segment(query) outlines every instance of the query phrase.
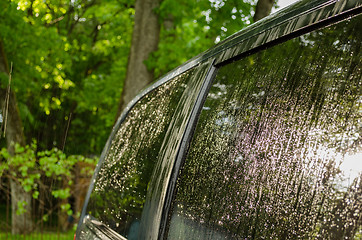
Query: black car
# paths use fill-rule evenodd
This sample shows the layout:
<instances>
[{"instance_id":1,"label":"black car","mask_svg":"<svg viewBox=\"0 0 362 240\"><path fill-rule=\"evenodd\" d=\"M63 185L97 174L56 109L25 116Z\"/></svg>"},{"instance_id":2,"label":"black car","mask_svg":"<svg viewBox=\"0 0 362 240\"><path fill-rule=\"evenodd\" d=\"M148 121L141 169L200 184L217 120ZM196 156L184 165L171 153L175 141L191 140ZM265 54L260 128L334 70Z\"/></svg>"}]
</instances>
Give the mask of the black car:
<instances>
[{"instance_id":1,"label":"black car","mask_svg":"<svg viewBox=\"0 0 362 240\"><path fill-rule=\"evenodd\" d=\"M301 1L246 28L166 75L141 93L130 103L119 119L104 149L91 183L76 234L76 239L362 239L362 58L361 54L362 34L362 0L306 0Z\"/></svg>"}]
</instances>

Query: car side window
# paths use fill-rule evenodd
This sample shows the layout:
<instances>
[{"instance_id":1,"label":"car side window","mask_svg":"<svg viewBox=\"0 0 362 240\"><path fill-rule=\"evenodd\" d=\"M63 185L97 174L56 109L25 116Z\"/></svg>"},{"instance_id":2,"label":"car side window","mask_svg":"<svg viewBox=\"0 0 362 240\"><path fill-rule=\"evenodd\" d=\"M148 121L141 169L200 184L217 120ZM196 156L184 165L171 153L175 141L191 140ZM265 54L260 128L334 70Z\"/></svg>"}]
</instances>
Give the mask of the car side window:
<instances>
[{"instance_id":1,"label":"car side window","mask_svg":"<svg viewBox=\"0 0 362 240\"><path fill-rule=\"evenodd\" d=\"M86 212L88 215L87 219L92 219L92 222L96 222L110 228L119 234L130 239L136 239L138 234L138 229L149 183L161 146L172 117L183 93L194 70L192 69L172 80L160 86L142 98L130 111L113 138L111 144L100 169L96 176L93 189L88 204Z\"/></svg>"},{"instance_id":2,"label":"car side window","mask_svg":"<svg viewBox=\"0 0 362 240\"><path fill-rule=\"evenodd\" d=\"M166 235L168 239L337 239L360 239L362 235L362 180L361 111L362 97L361 93L362 55L360 50L362 41L361 16L306 34L221 67L215 78L205 103L176 186L176 191Z\"/></svg>"}]
</instances>

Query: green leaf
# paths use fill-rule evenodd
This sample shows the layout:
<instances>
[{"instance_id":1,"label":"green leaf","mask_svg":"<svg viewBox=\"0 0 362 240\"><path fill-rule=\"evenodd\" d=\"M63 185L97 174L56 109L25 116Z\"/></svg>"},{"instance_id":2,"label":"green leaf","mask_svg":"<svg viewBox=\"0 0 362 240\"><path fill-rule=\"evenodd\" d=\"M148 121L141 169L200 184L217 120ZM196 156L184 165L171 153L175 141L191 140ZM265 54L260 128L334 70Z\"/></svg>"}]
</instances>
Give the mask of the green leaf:
<instances>
[{"instance_id":1,"label":"green leaf","mask_svg":"<svg viewBox=\"0 0 362 240\"><path fill-rule=\"evenodd\" d=\"M16 213L17 215L21 215L25 213L26 213L25 205L26 207L28 203L24 201L18 201L17 204L17 208Z\"/></svg>"},{"instance_id":2,"label":"green leaf","mask_svg":"<svg viewBox=\"0 0 362 240\"><path fill-rule=\"evenodd\" d=\"M39 193L39 191L34 191L32 195L32 196L34 199L38 199Z\"/></svg>"},{"instance_id":3,"label":"green leaf","mask_svg":"<svg viewBox=\"0 0 362 240\"><path fill-rule=\"evenodd\" d=\"M49 217L48 214L45 214L45 216L44 214L42 218L44 222L47 222Z\"/></svg>"}]
</instances>

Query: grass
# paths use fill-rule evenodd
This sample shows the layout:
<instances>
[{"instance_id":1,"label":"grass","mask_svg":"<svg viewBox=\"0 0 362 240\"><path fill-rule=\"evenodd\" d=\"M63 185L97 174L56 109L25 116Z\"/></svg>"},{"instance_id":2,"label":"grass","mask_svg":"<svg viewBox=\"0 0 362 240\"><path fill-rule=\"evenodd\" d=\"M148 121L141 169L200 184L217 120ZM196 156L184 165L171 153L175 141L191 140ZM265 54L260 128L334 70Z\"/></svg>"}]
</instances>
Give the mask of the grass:
<instances>
[{"instance_id":1,"label":"grass","mask_svg":"<svg viewBox=\"0 0 362 240\"><path fill-rule=\"evenodd\" d=\"M11 228L9 224L10 223L6 223L6 205L4 204L0 204L0 240L73 240L75 231L75 226L73 229L66 232L57 232L56 227L50 228L49 227L41 233L40 231L34 232L30 234L24 235L13 235L9 232ZM11 222L11 208L10 211L10 215L8 220Z\"/></svg>"},{"instance_id":2,"label":"grass","mask_svg":"<svg viewBox=\"0 0 362 240\"><path fill-rule=\"evenodd\" d=\"M72 240L74 237L74 231L70 231L68 232L63 233L49 232L42 232L44 233L37 232L26 235L13 235L9 233L0 232L0 240Z\"/></svg>"}]
</instances>

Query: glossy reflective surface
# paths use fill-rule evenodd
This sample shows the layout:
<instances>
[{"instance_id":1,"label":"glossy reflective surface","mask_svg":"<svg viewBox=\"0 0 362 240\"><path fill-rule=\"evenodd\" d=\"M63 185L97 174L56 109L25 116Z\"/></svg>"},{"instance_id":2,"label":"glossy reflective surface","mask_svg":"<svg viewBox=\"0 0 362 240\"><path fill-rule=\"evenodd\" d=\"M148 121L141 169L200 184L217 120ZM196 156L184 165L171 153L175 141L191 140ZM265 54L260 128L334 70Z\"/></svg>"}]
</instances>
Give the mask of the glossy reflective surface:
<instances>
[{"instance_id":1,"label":"glossy reflective surface","mask_svg":"<svg viewBox=\"0 0 362 240\"><path fill-rule=\"evenodd\" d=\"M128 114L126 118L112 140L111 146L95 179L94 187L90 197L86 213L128 239L137 239L142 211L150 178L156 162L164 138L172 117L189 80L190 72L186 72L154 90L138 102ZM82 232L81 239L87 239L86 234Z\"/></svg>"},{"instance_id":2,"label":"glossy reflective surface","mask_svg":"<svg viewBox=\"0 0 362 240\"><path fill-rule=\"evenodd\" d=\"M283 37L289 36L303 29L307 29L320 23L325 22L343 14L357 10L358 8L361 13L362 2L354 0L301 0L284 10L266 17L235 34L219 44L209 51L207 51L203 57L209 57L217 54L215 63L218 64L237 56L245 53L256 48L272 42Z\"/></svg>"},{"instance_id":3,"label":"glossy reflective surface","mask_svg":"<svg viewBox=\"0 0 362 240\"><path fill-rule=\"evenodd\" d=\"M189 80L185 90L183 93L167 130L161 146L158 158L147 195L147 199L142 216L140 235L139 239L157 239L159 232L161 219L170 179L176 158L178 154L183 136L196 102L199 96L199 93L202 86L211 66L211 62L206 62L190 70Z\"/></svg>"},{"instance_id":4,"label":"glossy reflective surface","mask_svg":"<svg viewBox=\"0 0 362 240\"><path fill-rule=\"evenodd\" d=\"M179 180L168 232L168 239L362 239L362 233L362 119L361 64L362 20L361 16L311 33L258 53L223 67L219 71L207 98Z\"/></svg>"},{"instance_id":5,"label":"glossy reflective surface","mask_svg":"<svg viewBox=\"0 0 362 240\"><path fill-rule=\"evenodd\" d=\"M88 215L83 219L83 221L80 230L81 239L94 240L124 240L126 239L110 228L108 226Z\"/></svg>"}]
</instances>

